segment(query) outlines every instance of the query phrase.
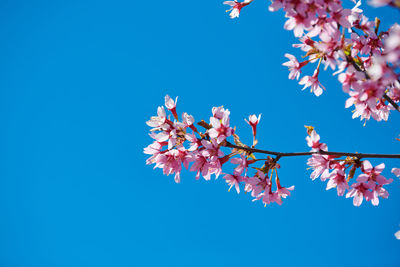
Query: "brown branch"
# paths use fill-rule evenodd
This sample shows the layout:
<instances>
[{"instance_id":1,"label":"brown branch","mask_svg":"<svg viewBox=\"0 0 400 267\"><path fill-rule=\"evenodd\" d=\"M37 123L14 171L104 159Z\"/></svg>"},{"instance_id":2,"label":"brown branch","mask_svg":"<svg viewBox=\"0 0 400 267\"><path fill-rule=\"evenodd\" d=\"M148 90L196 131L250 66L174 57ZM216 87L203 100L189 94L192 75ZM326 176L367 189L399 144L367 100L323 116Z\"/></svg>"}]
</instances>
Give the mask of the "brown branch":
<instances>
[{"instance_id":1,"label":"brown branch","mask_svg":"<svg viewBox=\"0 0 400 267\"><path fill-rule=\"evenodd\" d=\"M383 98L389 102L396 110L400 112L400 106L396 103L385 93L384 92Z\"/></svg>"},{"instance_id":2,"label":"brown branch","mask_svg":"<svg viewBox=\"0 0 400 267\"><path fill-rule=\"evenodd\" d=\"M258 149L254 148L239 146L233 144L227 141L226 141L224 145L223 146L247 151L251 153L258 153L274 155L278 156L279 158L282 157L304 156L308 156L316 154L325 155L341 156L345 156L356 157L360 159L363 158L400 158L400 154L381 154L359 153L337 152L322 151L308 152L292 152L288 153L271 151Z\"/></svg>"}]
</instances>

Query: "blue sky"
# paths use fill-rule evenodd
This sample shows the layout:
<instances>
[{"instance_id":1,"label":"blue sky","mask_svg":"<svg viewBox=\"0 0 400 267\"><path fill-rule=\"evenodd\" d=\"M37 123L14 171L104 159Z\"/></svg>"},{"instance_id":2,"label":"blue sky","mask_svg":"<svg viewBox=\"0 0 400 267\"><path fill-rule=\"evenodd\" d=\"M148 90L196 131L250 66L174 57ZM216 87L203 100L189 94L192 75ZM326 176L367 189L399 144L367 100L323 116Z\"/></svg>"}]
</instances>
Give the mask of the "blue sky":
<instances>
[{"instance_id":1,"label":"blue sky","mask_svg":"<svg viewBox=\"0 0 400 267\"><path fill-rule=\"evenodd\" d=\"M400 243L392 236L400 227L400 184L398 179L387 188L391 196L377 207L365 202L361 207L353 207L351 199L339 198L334 190L325 191L325 183L310 180L305 158L282 158L280 174L282 185L296 185L295 190L282 206L272 205L265 208L249 196L230 191L223 180L195 181L193 173L183 172L181 185L146 164L143 150L151 141L145 121L156 112L165 95L178 96L178 113L186 111L197 119L208 119L212 107L223 105L231 111L231 124L237 126L239 135L245 140L251 141L251 131L243 119L252 114L264 114L258 129L260 148L282 151L307 151L304 125L313 125L331 150L385 153L398 153L400 145L395 139L399 134L400 114L392 114L388 122L369 121L365 127L361 121L351 119L351 109L344 109L345 95L335 77L328 71L320 75L326 90L319 98L302 89L296 82L287 79L288 71L283 65L285 53L299 54L291 45L296 40L291 32L283 30L284 17L282 12L270 13L266 1L258 0L244 10L239 20L230 20L221 1L0 1L0 124L0 214L0 266L312 266L398 266ZM375 9L365 8L367 17L379 16L385 19L383 26L393 23L398 13L388 8ZM373 164L386 163L388 177L390 168L400 165L398 160L372 160Z\"/></svg>"}]
</instances>

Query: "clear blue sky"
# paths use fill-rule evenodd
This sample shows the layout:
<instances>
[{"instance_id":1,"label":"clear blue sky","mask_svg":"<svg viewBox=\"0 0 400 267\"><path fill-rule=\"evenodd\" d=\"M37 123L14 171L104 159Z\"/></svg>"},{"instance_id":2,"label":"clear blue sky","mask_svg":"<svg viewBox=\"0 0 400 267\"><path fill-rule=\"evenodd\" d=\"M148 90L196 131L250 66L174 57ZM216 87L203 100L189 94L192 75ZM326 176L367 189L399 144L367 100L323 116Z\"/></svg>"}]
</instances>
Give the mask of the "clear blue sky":
<instances>
[{"instance_id":1,"label":"clear blue sky","mask_svg":"<svg viewBox=\"0 0 400 267\"><path fill-rule=\"evenodd\" d=\"M351 199L338 198L335 190L325 191L325 183L311 180L305 164L307 158L282 159L280 174L283 185L295 185L296 189L282 206L272 205L265 208L258 202L253 203L250 196L227 191L228 187L222 179L207 182L194 180L194 173L183 172L181 185L146 164L143 148L151 142L145 122L163 102L164 95L179 96L178 112L186 111L197 119L209 119L212 106L223 105L231 111L231 124L237 126L239 135L249 142L251 133L243 119L250 114L263 114L259 130L260 148L284 151L307 151L304 124L315 126L330 150L387 153L400 153L400 143L394 140L400 133L400 114L392 114L388 122L368 122L365 128L360 121L351 119L351 110L344 109L345 95L335 77L329 71L320 75L327 90L319 99L287 78L287 69L281 65L287 52L298 55L291 43L296 42L291 32L283 30L283 12L271 13L267 11L267 1L258 0L244 10L239 20L231 20L225 12L226 7L219 1L2 1L0 6L0 132L0 266L300 266L398 266L400 245L393 235L400 227L400 184L399 179L387 187L391 196L377 207L365 202L361 207L353 207ZM366 14L372 17L377 14L392 23L399 14L389 9L366 9ZM387 166L386 174L391 177L389 170L395 166L400 167L400 161L384 160ZM382 160L373 160L372 164L380 164Z\"/></svg>"}]
</instances>

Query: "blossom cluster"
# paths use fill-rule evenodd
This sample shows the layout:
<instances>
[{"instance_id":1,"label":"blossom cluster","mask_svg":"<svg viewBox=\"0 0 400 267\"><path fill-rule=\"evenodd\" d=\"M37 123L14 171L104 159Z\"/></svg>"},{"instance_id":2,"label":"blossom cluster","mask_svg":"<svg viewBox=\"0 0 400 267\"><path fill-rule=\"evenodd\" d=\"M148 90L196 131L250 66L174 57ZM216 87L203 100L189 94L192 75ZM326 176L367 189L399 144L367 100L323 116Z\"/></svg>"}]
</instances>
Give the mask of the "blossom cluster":
<instances>
[{"instance_id":1,"label":"blossom cluster","mask_svg":"<svg viewBox=\"0 0 400 267\"><path fill-rule=\"evenodd\" d=\"M344 159L339 159L340 156L332 155L326 155L322 153L320 154L313 154L307 163L313 170L310 177L314 180L319 177L323 182L328 180L326 190L336 188L338 196L344 196L347 190L346 198L353 197L353 204L360 207L364 198L375 206L379 204L379 198L388 198L389 194L383 186L390 184L394 180L385 178L382 173L385 167L384 162L374 167L367 159L362 161L356 157L348 157ZM320 142L320 137L311 126L308 131L309 135L306 139L309 147L315 152L324 151L328 151L327 145ZM392 171L396 176L400 176L400 168L393 168ZM350 184L357 170L361 170L354 183Z\"/></svg>"},{"instance_id":2,"label":"blossom cluster","mask_svg":"<svg viewBox=\"0 0 400 267\"><path fill-rule=\"evenodd\" d=\"M295 36L299 38L300 43L292 45L305 53L303 61L299 61L293 54L284 54L290 60L282 64L290 69L289 79L297 79L304 89L309 88L316 96L320 96L325 89L319 79L320 68L321 64L334 70L334 75L339 74L338 79L342 85L343 91L349 95L345 105L348 108L354 106L353 118L359 118L366 121L372 118L378 121L387 120L391 110L396 108L396 104L400 102L399 64L400 38L400 25L394 24L389 30L379 32L380 20L371 21L365 16L360 8L361 1L357 2L352 9L344 8L341 0L308 0L304 1L292 0L273 0L269 7L270 11L284 10L287 20L284 25L285 29L292 30ZM318 63L312 75L306 75L300 78L303 68L310 63ZM374 0L371 4L380 5L387 4L392 1Z\"/></svg>"},{"instance_id":3,"label":"blossom cluster","mask_svg":"<svg viewBox=\"0 0 400 267\"><path fill-rule=\"evenodd\" d=\"M165 99L165 108L161 105L157 110L157 116L153 116L146 124L151 127L150 136L155 141L144 149L144 153L150 155L146 162L148 164L155 164L155 168L161 168L165 175L174 174L175 182L180 183L182 166L196 173L196 179L202 177L206 180L210 180L213 174L217 179L221 174L231 190L235 186L236 192L240 193L240 184L242 184L245 192L249 192L255 200L260 200L266 205L274 202L281 205L282 199L290 195L290 191L294 189L294 185L287 188L281 186L277 172L280 166L271 156L266 159L256 159L254 155L247 151L229 147L228 137L233 138L236 144L243 145L234 130L230 125L230 111L222 107L213 107L209 123L202 121L197 124L204 127L205 131L201 132L194 126L194 117L184 112L179 120L175 106L178 99L174 100L167 95ZM262 116L250 115L246 121L251 127L253 134L253 148L256 143L256 128ZM232 173L223 173L222 168L229 161L235 166ZM264 162L259 168L249 168L249 166L258 162ZM166 115L168 111L174 116ZM223 148L229 152L224 154ZM275 191L273 188L275 181Z\"/></svg>"},{"instance_id":4,"label":"blossom cluster","mask_svg":"<svg viewBox=\"0 0 400 267\"><path fill-rule=\"evenodd\" d=\"M196 124L204 128L203 133L196 128L194 117L184 112L180 119L176 110L177 98L174 100L167 95L165 99L165 106L158 107L157 116L153 116L146 124L152 128L149 135L155 141L144 149L144 153L150 155L146 162L148 164L155 164L155 168L161 168L165 175L174 174L175 183L179 183L181 179L182 166L187 169L196 173L196 180L202 177L208 181L214 175L216 179L221 175L229 186L229 190L233 187L240 194L242 184L243 191L250 193L254 201L260 200L266 205L274 202L281 205L283 199L288 196L295 186L285 187L281 186L277 170L281 168L278 161L281 157L291 153L284 153L255 150L255 146L259 143L256 138L257 128L262 116L251 115L245 121L251 127L253 138L253 143L250 147L242 143L234 128L230 124L230 111L222 107L212 107L212 114L208 123L202 120ZM326 189L336 188L338 196L344 196L347 190L346 198L353 197L354 206L360 206L364 199L375 205L379 205L379 198L387 198L389 194L384 186L389 184L394 180L385 178L382 173L385 167L383 163L373 167L369 160L361 160L361 156L355 155L342 158L346 153L333 152L329 153L327 144L320 142L320 137L312 126L306 126L308 135L305 140L312 151L301 154L311 156L306 164L312 168L311 179L319 178L323 181L328 181ZM256 152L277 156L273 158L269 156L263 159L257 159L254 154ZM400 178L400 168L393 168L391 172ZM223 171L227 166L229 162L235 167L229 172ZM360 174L353 180L358 169ZM261 163L259 167L254 167L256 163ZM234 144L227 140L233 139Z\"/></svg>"}]
</instances>

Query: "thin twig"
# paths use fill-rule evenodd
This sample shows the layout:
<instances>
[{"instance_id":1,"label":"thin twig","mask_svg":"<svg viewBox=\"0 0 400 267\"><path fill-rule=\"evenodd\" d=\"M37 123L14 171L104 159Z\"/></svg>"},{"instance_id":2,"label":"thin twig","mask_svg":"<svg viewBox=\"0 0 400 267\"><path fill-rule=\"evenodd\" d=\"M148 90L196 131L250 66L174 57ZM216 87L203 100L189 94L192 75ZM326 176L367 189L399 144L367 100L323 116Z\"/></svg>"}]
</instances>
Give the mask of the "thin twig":
<instances>
[{"instance_id":1,"label":"thin twig","mask_svg":"<svg viewBox=\"0 0 400 267\"><path fill-rule=\"evenodd\" d=\"M400 112L400 106L396 103L385 93L384 92L383 98L389 102L396 110Z\"/></svg>"},{"instance_id":2,"label":"thin twig","mask_svg":"<svg viewBox=\"0 0 400 267\"><path fill-rule=\"evenodd\" d=\"M223 146L247 151L251 153L260 153L265 154L276 155L278 158L283 157L304 156L308 156L316 154L324 155L343 156L347 156L359 158L359 159L364 158L400 158L400 154L381 154L359 153L337 152L324 151L306 152L293 152L287 153L283 152L279 152L264 150L253 148L248 147L238 146L226 141L224 145Z\"/></svg>"}]
</instances>

